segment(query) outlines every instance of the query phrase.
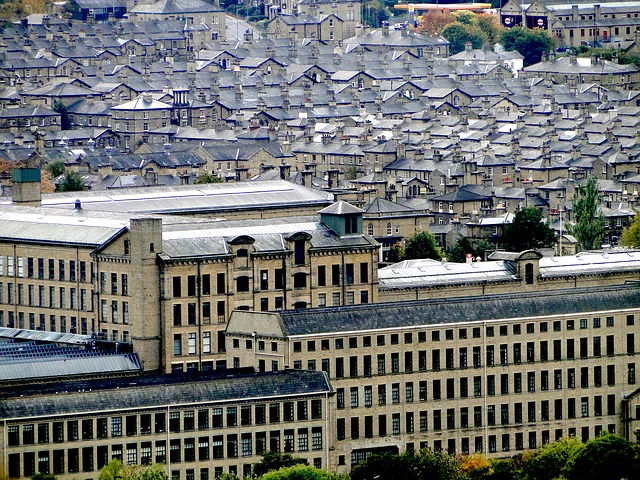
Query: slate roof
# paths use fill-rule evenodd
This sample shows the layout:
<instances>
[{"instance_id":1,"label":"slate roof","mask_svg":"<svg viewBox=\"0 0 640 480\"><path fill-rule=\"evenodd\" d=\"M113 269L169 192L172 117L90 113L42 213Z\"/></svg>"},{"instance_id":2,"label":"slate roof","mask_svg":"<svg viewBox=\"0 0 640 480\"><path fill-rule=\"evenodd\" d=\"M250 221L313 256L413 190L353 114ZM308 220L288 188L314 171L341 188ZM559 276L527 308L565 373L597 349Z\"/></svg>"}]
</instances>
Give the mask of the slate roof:
<instances>
[{"instance_id":1,"label":"slate roof","mask_svg":"<svg viewBox=\"0 0 640 480\"><path fill-rule=\"evenodd\" d=\"M333 308L325 308L285 311L278 313L289 337L340 333L347 334L351 332L467 322L496 321L505 319L526 318L537 318L554 315L581 314L588 312L601 312L633 308L637 308L640 296L640 286L631 284L608 287L592 287L588 288L527 293L458 298L434 299L415 301L371 304ZM233 313L228 328L233 330Z\"/></svg>"},{"instance_id":2,"label":"slate roof","mask_svg":"<svg viewBox=\"0 0 640 480\"><path fill-rule=\"evenodd\" d=\"M192 13L205 12L220 11L220 8L212 4L199 0L161 0L150 5L138 5L132 9L132 13L137 13L156 14L160 15L165 14L171 14Z\"/></svg>"},{"instance_id":3,"label":"slate roof","mask_svg":"<svg viewBox=\"0 0 640 480\"><path fill-rule=\"evenodd\" d=\"M92 411L117 412L145 408L167 408L173 405L197 405L256 400L264 401L272 397L292 397L330 394L332 389L324 372L292 370L264 373L236 373L230 369L221 372L203 373L188 375L153 375L115 379L102 379L98 381L69 382L14 389L0 389L0 419L23 419L51 415L75 415L85 413L89 407Z\"/></svg>"},{"instance_id":4,"label":"slate roof","mask_svg":"<svg viewBox=\"0 0 640 480\"><path fill-rule=\"evenodd\" d=\"M363 213L363 210L350 204L350 203L341 200L319 211L318 213L323 214L328 214L339 215L346 214Z\"/></svg>"},{"instance_id":5,"label":"slate roof","mask_svg":"<svg viewBox=\"0 0 640 480\"><path fill-rule=\"evenodd\" d=\"M396 203L387 200L379 197L374 197L369 204L364 207L365 214L385 214L389 213L398 214L416 214L415 210L409 207Z\"/></svg>"}]
</instances>

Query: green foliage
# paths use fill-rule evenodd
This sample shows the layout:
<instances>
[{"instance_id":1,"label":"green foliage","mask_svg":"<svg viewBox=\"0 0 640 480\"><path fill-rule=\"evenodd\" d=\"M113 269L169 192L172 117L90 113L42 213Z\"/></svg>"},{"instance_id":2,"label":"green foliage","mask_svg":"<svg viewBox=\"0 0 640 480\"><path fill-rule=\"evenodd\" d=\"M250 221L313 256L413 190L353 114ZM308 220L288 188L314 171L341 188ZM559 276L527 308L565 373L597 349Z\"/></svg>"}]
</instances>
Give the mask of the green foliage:
<instances>
[{"instance_id":1,"label":"green foliage","mask_svg":"<svg viewBox=\"0 0 640 480\"><path fill-rule=\"evenodd\" d=\"M555 442L547 444L538 449L528 460L525 464L525 471L528 478L539 480L552 480L566 475L568 471L570 459L574 457L584 448L584 444L578 439L574 437L563 437Z\"/></svg>"},{"instance_id":2,"label":"green foliage","mask_svg":"<svg viewBox=\"0 0 640 480\"><path fill-rule=\"evenodd\" d=\"M477 26L466 24L460 22L456 22L448 25L443 29L442 36L449 41L450 45L449 47L451 55L457 54L465 49L465 43L470 41L474 49L481 48L487 39L483 32Z\"/></svg>"},{"instance_id":3,"label":"green foliage","mask_svg":"<svg viewBox=\"0 0 640 480\"><path fill-rule=\"evenodd\" d=\"M54 161L46 165L45 168L51 175L54 178L64 174L65 168L64 162L59 160L58 161Z\"/></svg>"},{"instance_id":4,"label":"green foliage","mask_svg":"<svg viewBox=\"0 0 640 480\"><path fill-rule=\"evenodd\" d=\"M99 480L116 480L119 476L122 468L122 464L119 460L115 459L111 461L100 470Z\"/></svg>"},{"instance_id":5,"label":"green foliage","mask_svg":"<svg viewBox=\"0 0 640 480\"><path fill-rule=\"evenodd\" d=\"M53 103L52 111L56 112L61 114L61 130L67 130L71 128L71 118L67 108L62 101L56 99Z\"/></svg>"},{"instance_id":6,"label":"green foliage","mask_svg":"<svg viewBox=\"0 0 640 480\"><path fill-rule=\"evenodd\" d=\"M389 248L387 260L391 263L396 263L402 260L404 253L404 248L400 244L396 243Z\"/></svg>"},{"instance_id":7,"label":"green foliage","mask_svg":"<svg viewBox=\"0 0 640 480\"><path fill-rule=\"evenodd\" d=\"M427 231L420 231L407 240L404 250L403 260L414 259L422 259L427 258L437 260L442 260L442 252L433 235Z\"/></svg>"},{"instance_id":8,"label":"green foliage","mask_svg":"<svg viewBox=\"0 0 640 480\"><path fill-rule=\"evenodd\" d=\"M86 191L86 187L81 177L78 173L73 171L68 171L58 186L58 191L61 192Z\"/></svg>"},{"instance_id":9,"label":"green foliage","mask_svg":"<svg viewBox=\"0 0 640 480\"><path fill-rule=\"evenodd\" d=\"M296 458L289 454L281 454L277 452L267 451L261 456L263 457L261 461L254 465L253 471L254 475L259 476L265 475L268 472L277 470L284 468L291 467L295 465L307 465L307 460L300 458Z\"/></svg>"},{"instance_id":10,"label":"green foliage","mask_svg":"<svg viewBox=\"0 0 640 480\"><path fill-rule=\"evenodd\" d=\"M164 465L160 464L155 464L139 466L135 465L123 466L119 460L115 459L101 469L100 473L99 480L169 480Z\"/></svg>"},{"instance_id":11,"label":"green foliage","mask_svg":"<svg viewBox=\"0 0 640 480\"><path fill-rule=\"evenodd\" d=\"M442 451L436 451L426 448L414 455L413 467L413 471L417 473L417 478L421 479L440 480L461 480L463 479L458 462L455 457L448 454Z\"/></svg>"},{"instance_id":12,"label":"green foliage","mask_svg":"<svg viewBox=\"0 0 640 480\"><path fill-rule=\"evenodd\" d=\"M567 231L576 238L580 249L585 250L595 249L600 247L602 238L604 234L604 215L598 211L601 200L601 195L598 189L597 177L591 175L585 184L578 186L573 197L572 210L573 224L568 225Z\"/></svg>"},{"instance_id":13,"label":"green foliage","mask_svg":"<svg viewBox=\"0 0 640 480\"><path fill-rule=\"evenodd\" d=\"M476 256L481 258L483 261L486 260L486 253L487 251L495 248L495 245L494 245L490 243L486 240L482 240L478 242L478 243L475 250L476 254Z\"/></svg>"},{"instance_id":14,"label":"green foliage","mask_svg":"<svg viewBox=\"0 0 640 480\"><path fill-rule=\"evenodd\" d=\"M505 225L504 229L503 242L504 247L507 251L518 252L525 250L546 247L550 247L556 242L556 233L547 223L543 221L541 211L533 207L526 207L516 212L513 222Z\"/></svg>"},{"instance_id":15,"label":"green foliage","mask_svg":"<svg viewBox=\"0 0 640 480\"><path fill-rule=\"evenodd\" d=\"M370 480L374 479L413 480L425 479L434 480L459 480L463 479L461 468L455 457L443 452L424 449L418 452L408 451L402 454L383 453L371 455L357 465L353 467L349 475L350 480Z\"/></svg>"},{"instance_id":16,"label":"green foliage","mask_svg":"<svg viewBox=\"0 0 640 480\"><path fill-rule=\"evenodd\" d=\"M487 38L488 43L492 46L499 41L500 35L503 28L499 23L497 15L477 15L477 25L480 30L484 33Z\"/></svg>"},{"instance_id":17,"label":"green foliage","mask_svg":"<svg viewBox=\"0 0 640 480\"><path fill-rule=\"evenodd\" d=\"M473 48L477 49L488 43L492 45L497 41L501 27L494 16L490 15L478 15L472 12L464 11L454 12L455 22L450 23L444 27L441 35L450 42L450 51L452 55L464 51L466 42L471 42Z\"/></svg>"},{"instance_id":18,"label":"green foliage","mask_svg":"<svg viewBox=\"0 0 640 480\"><path fill-rule=\"evenodd\" d=\"M268 472L261 477L261 480L336 480L337 476L326 471L307 465L293 465L295 466L286 467Z\"/></svg>"},{"instance_id":19,"label":"green foliage","mask_svg":"<svg viewBox=\"0 0 640 480\"><path fill-rule=\"evenodd\" d=\"M524 56L524 67L540 62L542 57L543 52L549 52L554 46L553 40L547 31L540 29L530 29L518 27L503 29L500 38L500 42L507 51L515 50Z\"/></svg>"},{"instance_id":20,"label":"green foliage","mask_svg":"<svg viewBox=\"0 0 640 480\"><path fill-rule=\"evenodd\" d=\"M204 173L196 178L194 182L194 184L202 184L219 183L223 183L224 181L221 177L212 174Z\"/></svg>"},{"instance_id":21,"label":"green foliage","mask_svg":"<svg viewBox=\"0 0 640 480\"><path fill-rule=\"evenodd\" d=\"M522 473L517 462L512 459L491 460L491 475L487 478L491 480L519 480L523 479Z\"/></svg>"},{"instance_id":22,"label":"green foliage","mask_svg":"<svg viewBox=\"0 0 640 480\"><path fill-rule=\"evenodd\" d=\"M627 52L611 47L603 48L591 47L580 45L577 49L578 56L583 57L589 57L594 55L604 60L610 61L614 61L614 53L617 53L617 62L620 64L632 64L640 67L640 57L632 52Z\"/></svg>"},{"instance_id":23,"label":"green foliage","mask_svg":"<svg viewBox=\"0 0 640 480\"><path fill-rule=\"evenodd\" d=\"M392 16L388 8L385 4L383 0L364 0L361 5L362 11L362 22L373 27L377 27L381 25L381 22L386 21Z\"/></svg>"},{"instance_id":24,"label":"green foliage","mask_svg":"<svg viewBox=\"0 0 640 480\"><path fill-rule=\"evenodd\" d=\"M630 478L637 478L638 470L640 466L633 444L620 436L611 434L605 434L587 442L584 447L573 456L568 467L567 476L568 480L593 480Z\"/></svg>"},{"instance_id":25,"label":"green foliage","mask_svg":"<svg viewBox=\"0 0 640 480\"><path fill-rule=\"evenodd\" d=\"M51 474L39 473L37 473L31 477L31 480L56 480L56 479L55 475Z\"/></svg>"},{"instance_id":26,"label":"green foliage","mask_svg":"<svg viewBox=\"0 0 640 480\"><path fill-rule=\"evenodd\" d=\"M466 254L471 253L475 258L475 251L471 243L467 237L461 237L456 243L453 247L447 250L447 257L448 261L456 263L466 263Z\"/></svg>"},{"instance_id":27,"label":"green foliage","mask_svg":"<svg viewBox=\"0 0 640 480\"><path fill-rule=\"evenodd\" d=\"M636 212L634 220L628 227L624 228L622 234L620 242L623 246L634 248L640 248L640 213Z\"/></svg>"},{"instance_id":28,"label":"green foliage","mask_svg":"<svg viewBox=\"0 0 640 480\"><path fill-rule=\"evenodd\" d=\"M130 465L121 468L119 477L117 478L124 480L169 480L165 470L165 466L160 464L152 464L146 466Z\"/></svg>"},{"instance_id":29,"label":"green foliage","mask_svg":"<svg viewBox=\"0 0 640 480\"><path fill-rule=\"evenodd\" d=\"M465 237L461 237L454 246L448 249L446 253L448 261L455 263L466 263L466 254L471 253L474 259L478 257L483 260L485 260L485 252L495 247L485 240L481 240L474 248L469 239Z\"/></svg>"}]
</instances>

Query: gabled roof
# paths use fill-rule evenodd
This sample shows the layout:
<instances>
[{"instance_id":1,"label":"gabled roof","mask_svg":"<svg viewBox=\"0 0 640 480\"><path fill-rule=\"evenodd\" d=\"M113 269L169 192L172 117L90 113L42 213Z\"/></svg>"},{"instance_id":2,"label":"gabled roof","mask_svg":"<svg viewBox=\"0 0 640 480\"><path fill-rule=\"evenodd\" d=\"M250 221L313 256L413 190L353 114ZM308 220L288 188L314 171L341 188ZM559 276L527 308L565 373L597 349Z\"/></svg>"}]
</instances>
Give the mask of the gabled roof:
<instances>
[{"instance_id":1,"label":"gabled roof","mask_svg":"<svg viewBox=\"0 0 640 480\"><path fill-rule=\"evenodd\" d=\"M393 202L387 200L379 197L375 197L367 206L365 206L364 212L368 214L393 213L408 213L415 212L415 210L409 207Z\"/></svg>"},{"instance_id":2,"label":"gabled roof","mask_svg":"<svg viewBox=\"0 0 640 480\"><path fill-rule=\"evenodd\" d=\"M453 192L432 198L433 201L461 202L477 201L486 200L490 198L489 196L476 193L468 189L463 186L459 188Z\"/></svg>"},{"instance_id":3,"label":"gabled roof","mask_svg":"<svg viewBox=\"0 0 640 480\"><path fill-rule=\"evenodd\" d=\"M214 5L200 0L161 0L150 5L138 5L132 9L132 13L136 13L155 14L159 15L166 14L172 14L193 13L219 11L221 10Z\"/></svg>"}]
</instances>

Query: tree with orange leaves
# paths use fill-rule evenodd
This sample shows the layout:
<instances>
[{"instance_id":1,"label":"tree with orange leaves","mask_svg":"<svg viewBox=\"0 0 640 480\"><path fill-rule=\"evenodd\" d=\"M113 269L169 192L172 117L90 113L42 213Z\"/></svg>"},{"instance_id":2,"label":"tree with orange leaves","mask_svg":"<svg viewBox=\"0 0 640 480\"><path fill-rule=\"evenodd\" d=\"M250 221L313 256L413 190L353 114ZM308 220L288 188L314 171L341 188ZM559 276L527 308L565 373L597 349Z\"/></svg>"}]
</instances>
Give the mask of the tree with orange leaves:
<instances>
[{"instance_id":1,"label":"tree with orange leaves","mask_svg":"<svg viewBox=\"0 0 640 480\"><path fill-rule=\"evenodd\" d=\"M447 25L456 21L456 19L452 13L448 11L438 10L430 10L423 14L420 22L416 30L427 35L432 36L441 35L442 31Z\"/></svg>"}]
</instances>

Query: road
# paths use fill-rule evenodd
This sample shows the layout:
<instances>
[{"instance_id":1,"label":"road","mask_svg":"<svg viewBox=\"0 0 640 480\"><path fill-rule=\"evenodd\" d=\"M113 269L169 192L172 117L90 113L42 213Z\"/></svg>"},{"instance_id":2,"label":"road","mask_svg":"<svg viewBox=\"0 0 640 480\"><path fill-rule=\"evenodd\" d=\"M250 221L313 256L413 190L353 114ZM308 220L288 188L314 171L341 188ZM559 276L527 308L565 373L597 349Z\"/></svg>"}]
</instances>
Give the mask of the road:
<instances>
[{"instance_id":1,"label":"road","mask_svg":"<svg viewBox=\"0 0 640 480\"><path fill-rule=\"evenodd\" d=\"M252 25L245 21L237 18L232 15L228 14L226 16L226 34L228 42L243 41L244 39L244 33L247 29L251 29L255 40L259 39L256 26Z\"/></svg>"}]
</instances>

